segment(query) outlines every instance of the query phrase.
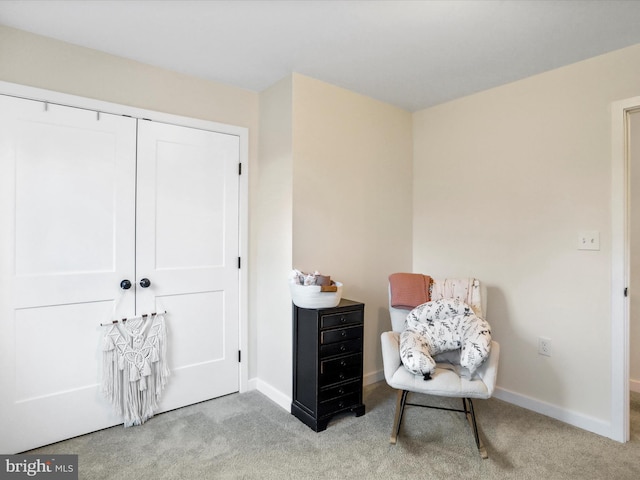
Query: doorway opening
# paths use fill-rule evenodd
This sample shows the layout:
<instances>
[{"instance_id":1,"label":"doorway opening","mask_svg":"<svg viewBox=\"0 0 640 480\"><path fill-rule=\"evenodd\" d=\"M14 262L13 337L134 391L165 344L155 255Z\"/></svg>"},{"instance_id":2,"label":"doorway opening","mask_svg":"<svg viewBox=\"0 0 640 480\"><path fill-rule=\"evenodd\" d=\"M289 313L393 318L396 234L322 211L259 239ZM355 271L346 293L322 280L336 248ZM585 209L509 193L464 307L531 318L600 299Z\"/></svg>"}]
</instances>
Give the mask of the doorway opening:
<instances>
[{"instance_id":1,"label":"doorway opening","mask_svg":"<svg viewBox=\"0 0 640 480\"><path fill-rule=\"evenodd\" d=\"M629 441L630 429L630 319L631 308L629 290L631 279L631 188L631 114L640 111L640 96L613 103L612 108L612 242L611 248L612 268L611 296L612 320L612 383L611 406L611 438L621 442Z\"/></svg>"}]
</instances>

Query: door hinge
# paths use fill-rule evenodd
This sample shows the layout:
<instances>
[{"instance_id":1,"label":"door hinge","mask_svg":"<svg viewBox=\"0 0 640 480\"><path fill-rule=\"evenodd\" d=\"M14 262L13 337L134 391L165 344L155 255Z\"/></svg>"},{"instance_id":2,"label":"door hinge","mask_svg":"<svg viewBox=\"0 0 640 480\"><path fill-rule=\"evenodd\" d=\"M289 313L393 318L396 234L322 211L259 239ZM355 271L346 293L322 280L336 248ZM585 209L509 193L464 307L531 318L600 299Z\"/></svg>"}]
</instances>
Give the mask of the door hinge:
<instances>
[{"instance_id":1,"label":"door hinge","mask_svg":"<svg viewBox=\"0 0 640 480\"><path fill-rule=\"evenodd\" d=\"M241 175L242 173L242 165L243 164L239 163L238 174Z\"/></svg>"},{"instance_id":2,"label":"door hinge","mask_svg":"<svg viewBox=\"0 0 640 480\"><path fill-rule=\"evenodd\" d=\"M238 257L238 261L237 266L238 264L238 269L242 268L241 267L241 257Z\"/></svg>"},{"instance_id":3,"label":"door hinge","mask_svg":"<svg viewBox=\"0 0 640 480\"><path fill-rule=\"evenodd\" d=\"M239 350L238 353L238 362L241 363L241 350Z\"/></svg>"},{"instance_id":4,"label":"door hinge","mask_svg":"<svg viewBox=\"0 0 640 480\"><path fill-rule=\"evenodd\" d=\"M624 290L624 296L627 297L628 295L628 287L625 287Z\"/></svg>"}]
</instances>

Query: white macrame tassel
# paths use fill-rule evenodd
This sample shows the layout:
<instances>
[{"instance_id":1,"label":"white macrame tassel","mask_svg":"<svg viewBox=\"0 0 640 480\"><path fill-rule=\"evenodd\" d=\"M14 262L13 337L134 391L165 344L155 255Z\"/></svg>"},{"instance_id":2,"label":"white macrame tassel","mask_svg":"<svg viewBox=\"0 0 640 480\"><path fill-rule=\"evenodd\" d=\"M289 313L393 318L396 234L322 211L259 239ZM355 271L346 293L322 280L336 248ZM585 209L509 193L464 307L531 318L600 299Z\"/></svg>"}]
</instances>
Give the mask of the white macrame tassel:
<instances>
[{"instance_id":1,"label":"white macrame tassel","mask_svg":"<svg viewBox=\"0 0 640 480\"><path fill-rule=\"evenodd\" d=\"M102 391L112 404L117 414L123 417L125 427L140 425L153 416L158 407L160 396L170 374L166 361L167 338L163 313L149 319L144 318L128 322L121 331L117 326L111 326L103 341L103 374ZM132 342L129 328L147 332L147 337L138 349L132 346L136 342ZM151 322L150 328L145 328L146 322Z\"/></svg>"}]
</instances>

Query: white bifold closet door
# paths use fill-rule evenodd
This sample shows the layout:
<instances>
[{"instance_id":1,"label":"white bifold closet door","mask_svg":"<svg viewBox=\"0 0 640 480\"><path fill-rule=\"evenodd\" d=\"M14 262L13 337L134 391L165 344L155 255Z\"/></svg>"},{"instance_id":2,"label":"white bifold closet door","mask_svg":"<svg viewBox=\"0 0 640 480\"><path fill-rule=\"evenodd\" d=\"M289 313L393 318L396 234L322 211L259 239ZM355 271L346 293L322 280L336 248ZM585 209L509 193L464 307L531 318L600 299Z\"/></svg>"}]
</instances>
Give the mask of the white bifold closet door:
<instances>
[{"instance_id":1,"label":"white bifold closet door","mask_svg":"<svg viewBox=\"0 0 640 480\"><path fill-rule=\"evenodd\" d=\"M160 412L238 391L238 182L239 142L237 136L135 119L0 95L0 431L0 453L15 453L121 423L100 391L103 328L99 324L108 320L161 310L167 310L168 360L172 374L160 404ZM130 279L132 289L120 289L120 281ZM144 289L139 282L145 277L151 284Z\"/></svg>"}]
</instances>

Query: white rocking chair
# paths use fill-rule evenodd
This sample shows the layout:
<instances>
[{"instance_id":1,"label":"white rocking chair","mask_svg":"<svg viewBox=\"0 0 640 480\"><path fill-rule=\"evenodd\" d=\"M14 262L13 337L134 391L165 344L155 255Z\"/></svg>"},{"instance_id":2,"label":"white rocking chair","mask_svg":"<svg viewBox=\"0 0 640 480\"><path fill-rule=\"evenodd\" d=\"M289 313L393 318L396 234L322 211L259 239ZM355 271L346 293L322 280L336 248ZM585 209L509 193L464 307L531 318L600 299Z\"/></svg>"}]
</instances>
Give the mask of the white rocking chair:
<instances>
[{"instance_id":1,"label":"white rocking chair","mask_svg":"<svg viewBox=\"0 0 640 480\"><path fill-rule=\"evenodd\" d=\"M393 331L382 333L381 338L385 380L389 386L398 390L395 415L390 441L391 444L396 444L400 429L405 406L417 406L464 413L471 427L478 450L482 458L489 458L478 430L472 399L487 399L492 396L496 382L499 354L499 344L492 340L490 354L471 379L465 378L458 374L456 355L447 355L448 352L434 357L437 363L436 370L431 379L425 382L422 375L410 373L402 363L400 355L400 334L403 330L406 317L410 310L391 307L391 290L389 290L389 307ZM462 398L462 408L460 409L422 405L407 402L407 397L410 392L445 397ZM486 292L480 284L482 313L486 315ZM468 301L462 297L461 301ZM439 300L432 297L431 300Z\"/></svg>"}]
</instances>

